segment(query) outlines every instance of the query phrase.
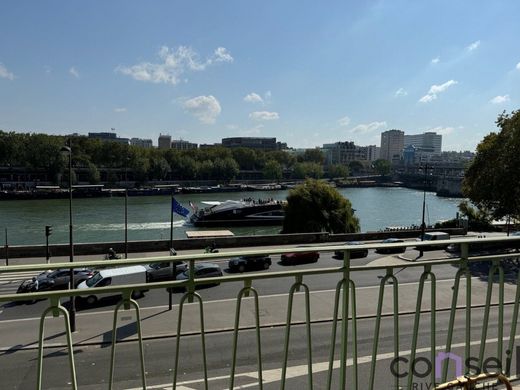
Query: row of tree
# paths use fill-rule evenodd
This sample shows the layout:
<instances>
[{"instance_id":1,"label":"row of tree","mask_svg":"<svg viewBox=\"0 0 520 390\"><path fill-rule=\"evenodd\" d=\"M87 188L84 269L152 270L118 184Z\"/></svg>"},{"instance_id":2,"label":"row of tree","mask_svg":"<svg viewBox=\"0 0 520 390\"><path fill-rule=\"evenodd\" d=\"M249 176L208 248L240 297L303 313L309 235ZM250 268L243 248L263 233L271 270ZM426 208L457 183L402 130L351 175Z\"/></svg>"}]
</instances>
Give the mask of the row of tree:
<instances>
[{"instance_id":1,"label":"row of tree","mask_svg":"<svg viewBox=\"0 0 520 390\"><path fill-rule=\"evenodd\" d=\"M215 147L180 151L172 149L166 150L133 146L79 136L69 137L30 133L0 132L0 166L21 167L44 170L53 181L66 171L66 161L60 154L60 149L70 141L72 151L73 167L88 170L88 181L95 185L100 179L99 170L110 171L107 181L116 180L114 170L128 171L133 179L139 182L150 180L216 180L227 182L239 176L239 172L250 171L262 172L263 178L270 180L332 177L347 177L352 170L355 174L365 167L359 162L352 162L350 166L338 165L324 165L324 154L318 149L307 150L298 156L282 150L266 151L247 148L235 148Z\"/></svg>"}]
</instances>

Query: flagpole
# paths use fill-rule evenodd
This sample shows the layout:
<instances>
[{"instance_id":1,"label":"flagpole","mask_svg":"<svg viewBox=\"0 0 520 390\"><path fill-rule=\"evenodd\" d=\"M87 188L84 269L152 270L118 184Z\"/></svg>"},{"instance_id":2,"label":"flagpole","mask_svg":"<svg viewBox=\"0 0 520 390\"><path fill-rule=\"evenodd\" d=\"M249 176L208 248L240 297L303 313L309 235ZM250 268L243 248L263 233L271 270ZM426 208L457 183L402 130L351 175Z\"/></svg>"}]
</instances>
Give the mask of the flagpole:
<instances>
[{"instance_id":1,"label":"flagpole","mask_svg":"<svg viewBox=\"0 0 520 390\"><path fill-rule=\"evenodd\" d=\"M173 241L173 209L174 193L174 189L172 186L171 191L171 206L170 217L171 215L170 222L170 243L169 248L170 255L172 255ZM170 288L169 291L169 309L171 312L172 308L172 288ZM174 273L174 266L173 262L170 263L171 275L172 280L176 275L176 273Z\"/></svg>"}]
</instances>

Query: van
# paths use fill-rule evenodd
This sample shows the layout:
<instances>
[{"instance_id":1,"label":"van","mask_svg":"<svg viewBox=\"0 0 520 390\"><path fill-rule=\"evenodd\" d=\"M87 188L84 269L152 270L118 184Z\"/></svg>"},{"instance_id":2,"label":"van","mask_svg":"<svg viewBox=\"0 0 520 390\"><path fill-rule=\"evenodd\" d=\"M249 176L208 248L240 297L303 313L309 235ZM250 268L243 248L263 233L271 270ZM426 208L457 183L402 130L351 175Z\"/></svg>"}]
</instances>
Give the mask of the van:
<instances>
[{"instance_id":1,"label":"van","mask_svg":"<svg viewBox=\"0 0 520 390\"><path fill-rule=\"evenodd\" d=\"M89 290L86 299L86 303L90 305L94 304L102 297L117 295L117 293L108 293L96 294L94 289L98 287L119 286L137 284L142 284L146 283L146 266L137 265L136 266L132 266L117 268L105 269L95 272L92 277L84 281L77 286L77 289ZM138 298L144 295L145 290L140 290L132 292L132 298Z\"/></svg>"},{"instance_id":2,"label":"van","mask_svg":"<svg viewBox=\"0 0 520 390\"><path fill-rule=\"evenodd\" d=\"M450 238L450 234L445 232L425 232L423 238L425 239L421 240L421 237L417 238L416 241L432 241L449 240ZM449 244L445 244L441 245L427 245L415 248L418 250L433 250L446 249L448 245Z\"/></svg>"}]
</instances>

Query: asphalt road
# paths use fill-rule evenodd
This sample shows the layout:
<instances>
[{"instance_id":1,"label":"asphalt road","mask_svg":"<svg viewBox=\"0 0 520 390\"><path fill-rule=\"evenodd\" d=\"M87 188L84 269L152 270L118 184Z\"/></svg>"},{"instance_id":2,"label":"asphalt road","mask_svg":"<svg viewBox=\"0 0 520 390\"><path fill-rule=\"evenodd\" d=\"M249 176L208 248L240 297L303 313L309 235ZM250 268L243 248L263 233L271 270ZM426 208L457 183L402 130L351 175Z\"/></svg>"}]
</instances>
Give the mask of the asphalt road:
<instances>
[{"instance_id":1,"label":"asphalt road","mask_svg":"<svg viewBox=\"0 0 520 390\"><path fill-rule=\"evenodd\" d=\"M21 319L38 315L49 305L44 301L29 304L7 303L0 306L0 322L4 320ZM268 270L250 271L264 273L302 269L337 267L342 266L342 261L334 258L332 252L323 252L317 263L304 264L293 266L280 265L280 255L272 255L272 265ZM257 280L252 283L260 295L287 294L294 281L292 277ZM235 298L242 285L238 282L231 282L208 288L197 290L205 301ZM306 277L304 281L312 291L334 289L339 279L338 275L325 274ZM140 307L154 307L168 304L169 297L166 289L149 290L139 301ZM352 272L351 277L358 287L378 285L383 271L365 271L361 272ZM106 310L114 306L118 299L109 297L101 300L93 306L79 305L77 311L88 312ZM421 267L399 271L398 276L400 283L414 282L418 280L422 271ZM452 279L457 269L449 265L439 266L434 269L438 280ZM361 266L369 264L376 260L395 255L384 255L378 254L371 250L366 258L352 260L352 266ZM14 293L21 282L14 275L15 280L3 281L2 293ZM447 253L443 251L431 251L426 253L421 261L434 258L447 258ZM227 270L227 260L214 261L224 270L224 275L235 275ZM403 255L408 258L416 258L419 252L410 248ZM172 298L173 304L178 304L182 296L182 293L174 293Z\"/></svg>"},{"instance_id":2,"label":"asphalt road","mask_svg":"<svg viewBox=\"0 0 520 390\"><path fill-rule=\"evenodd\" d=\"M76 348L75 352L78 384L81 389L106 389L109 371L110 347L87 346ZM148 340L144 346L148 387L152 389L171 389L174 361L175 339ZM22 350L15 353L3 352L0 356L0 383L2 389L24 389L35 388L37 354L35 350ZM222 389L229 388L232 336L231 331L206 335L209 389ZM265 389L279 389L283 356L284 327L262 328L262 352ZM178 377L178 389L204 389L199 336L182 337ZM304 326L296 326L292 329L286 389L307 388L307 352ZM240 331L237 363L236 388L258 388L255 335L253 331ZM116 355L115 389L140 389L139 367L136 342L118 344ZM325 388L330 350L331 322L314 325L312 329L313 379L315 388ZM382 319L374 389L393 389L393 377L390 370L394 347L392 319ZM44 389L67 389L71 387L66 349L47 348L45 352L44 368L45 372ZM368 388L373 343L374 319L367 319L358 321L358 376L360 389ZM400 316L400 333L399 346L400 356L406 359L410 358L411 337L413 325L413 315ZM472 312L472 356L478 357L483 313L479 308ZM441 352L446 341L448 318L448 313L444 312L437 315L436 343ZM464 316L461 311L456 321L452 352L462 354L464 337ZM429 357L429 326L421 326L416 357ZM485 356L496 351L496 323L491 319ZM339 374L338 366L339 336L336 341L335 368L333 374L333 388L338 388ZM423 378L415 376L415 388L424 389L431 388L429 377ZM348 360L347 388L351 388L353 378L352 361ZM426 372L428 368L424 362L417 365L417 372ZM410 367L405 364L399 366L399 373L406 373ZM505 330L510 328L510 315L505 316ZM512 372L516 374L516 354L513 354ZM429 324L429 316L422 316L421 324ZM455 374L452 363L449 378L453 378ZM352 358L352 349L350 344L348 354Z\"/></svg>"}]
</instances>

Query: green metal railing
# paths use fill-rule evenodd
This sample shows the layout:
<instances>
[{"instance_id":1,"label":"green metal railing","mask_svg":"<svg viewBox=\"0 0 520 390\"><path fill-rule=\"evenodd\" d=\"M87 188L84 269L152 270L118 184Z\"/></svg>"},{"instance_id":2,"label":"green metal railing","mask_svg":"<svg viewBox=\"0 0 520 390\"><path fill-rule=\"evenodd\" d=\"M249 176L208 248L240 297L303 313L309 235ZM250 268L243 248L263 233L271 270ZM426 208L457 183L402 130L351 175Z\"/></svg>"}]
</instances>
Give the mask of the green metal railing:
<instances>
[{"instance_id":1,"label":"green metal railing","mask_svg":"<svg viewBox=\"0 0 520 390\"><path fill-rule=\"evenodd\" d=\"M477 261L490 263L479 349L479 369L482 370L483 358L485 354L493 286L498 284L498 345L495 357L507 363L502 372L507 376L511 376L511 359L505 361L502 343L504 332L504 272L503 263L516 253L481 256L469 256L471 243L489 243L504 242L520 244L520 238L461 239L437 242L438 246L459 242L461 249L459 257L431 260L411 261L401 264L356 266L350 255L353 250L381 248L383 244L379 243L352 246L348 245L304 247L204 254L169 256L149 258L117 260L109 262L111 267L153 263L186 261L189 265L188 280L174 281L96 288L96 294L109 293L120 293L123 299L114 308L109 379L109 389L113 388L117 338L117 320L119 311L133 308L136 314L141 382L143 390L147 385L139 303L131 298L133 291L172 288L182 288L186 291L179 303L177 327L177 339L172 381L173 389L177 386L182 335L183 309L186 302L197 302L200 322L201 358L204 376L204 387L208 389L208 377L203 298L195 291L198 284L242 282L244 287L238 292L233 331L233 343L229 388L234 389L237 364L238 337L240 332L241 302L243 297L252 294L254 298L258 388L263 389L263 370L261 345L260 306L258 292L253 286L256 280L291 277L295 279L288 291L286 327L280 364L281 368L280 388L285 389L290 342L294 296L295 292L304 289L305 328L307 349L307 389L316 388L313 372L312 330L310 290L304 281L316 275L337 275L331 324L332 328L326 386L327 390L333 387L334 361L337 346L339 351L339 378L335 383L340 389L351 388L366 388L373 389L377 372L377 358L386 286L391 286L393 305L393 355L397 360L400 356L399 311L399 280L396 274L405 268L422 270L417 291L417 298L413 323L409 372L411 372L418 345L425 286L430 285L430 340L431 382L435 384L435 354L437 349L436 316L436 303L437 297L435 268L449 264L457 266L454 281L448 329L444 350L448 354L452 349L455 319L460 310L457 304L461 279L465 276L466 286L466 300L463 309L465 316L465 338L464 359L471 357L471 291L472 282L470 264ZM235 256L266 254L274 255L292 252L331 252L340 250L345 252L340 267L320 268L273 272L252 273L211 278L196 279L194 271L196 262L229 258ZM356 285L351 278L351 274L375 270L386 272L380 281L376 309L371 361L367 386L359 384ZM63 316L67 345L72 389L78 388L73 350L74 337L70 330L68 312L60 303L62 298L89 295L87 290L72 290L0 295L0 302L46 299L50 305L41 313L39 339L37 374L37 388L41 390L44 376L43 365L44 334L45 320L50 312L55 317ZM0 275L23 271L38 271L71 267L71 263L63 263L11 266L0 267ZM520 273L516 280L516 291L508 341L508 351L512 351L515 345L520 299ZM387 382L393 382L394 388L412 388L414 377L410 375L402 381L396 376ZM80 261L72 263L74 267L107 267L107 261ZM420 247L432 243L407 242L385 245L385 247ZM442 367L442 381L448 381L448 359ZM349 347L352 361L352 375L348 378ZM337 341L337 321L341 321L340 336ZM498 282L494 283L494 276L498 274Z\"/></svg>"}]
</instances>

